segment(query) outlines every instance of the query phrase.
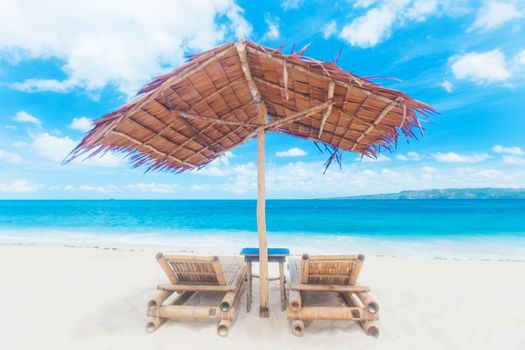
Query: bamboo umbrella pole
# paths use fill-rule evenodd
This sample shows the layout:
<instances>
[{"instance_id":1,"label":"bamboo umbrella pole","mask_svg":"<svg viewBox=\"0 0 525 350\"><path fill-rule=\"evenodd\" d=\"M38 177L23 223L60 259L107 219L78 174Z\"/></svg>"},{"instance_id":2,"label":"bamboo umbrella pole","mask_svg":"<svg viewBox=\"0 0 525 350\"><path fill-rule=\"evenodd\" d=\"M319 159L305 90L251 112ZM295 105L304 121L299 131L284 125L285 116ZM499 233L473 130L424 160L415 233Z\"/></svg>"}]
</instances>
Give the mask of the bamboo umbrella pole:
<instances>
[{"instance_id":1,"label":"bamboo umbrella pole","mask_svg":"<svg viewBox=\"0 0 525 350\"><path fill-rule=\"evenodd\" d=\"M259 289L260 293L260 317L269 318L269 294L267 241L266 234L265 201L265 159L264 155L265 139L265 129L259 128L257 131L258 157L257 162L257 180L258 188L256 217L257 215L257 226L259 241L259 277L260 285ZM253 79L246 51L246 42L242 39L236 44L236 48L244 75L249 89L254 99L257 101L259 118L262 125L268 124L268 114L263 102L259 91Z\"/></svg>"},{"instance_id":2,"label":"bamboo umbrella pole","mask_svg":"<svg viewBox=\"0 0 525 350\"><path fill-rule=\"evenodd\" d=\"M257 170L258 182L257 211L257 226L259 242L259 267L260 285L259 289L260 293L260 317L267 318L269 317L269 291L268 268L268 256L266 230L265 203L265 131L260 129L257 133L258 155L258 165ZM267 123L267 119L265 113L265 109L260 106L260 116L264 123Z\"/></svg>"}]
</instances>

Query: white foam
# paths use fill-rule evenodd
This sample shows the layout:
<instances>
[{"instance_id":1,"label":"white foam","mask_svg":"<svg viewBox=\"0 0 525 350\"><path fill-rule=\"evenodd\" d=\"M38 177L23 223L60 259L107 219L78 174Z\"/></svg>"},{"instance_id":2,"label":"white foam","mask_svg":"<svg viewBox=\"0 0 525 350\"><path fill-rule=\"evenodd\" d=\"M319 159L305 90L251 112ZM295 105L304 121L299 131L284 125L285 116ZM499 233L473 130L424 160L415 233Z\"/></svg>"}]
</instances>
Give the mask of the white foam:
<instances>
[{"instance_id":1,"label":"white foam","mask_svg":"<svg viewBox=\"0 0 525 350\"><path fill-rule=\"evenodd\" d=\"M277 234L268 232L269 247L289 247L293 254L312 253L361 253L374 255L435 257L464 259L517 260L525 260L525 237L507 236L480 236L436 238L415 238L411 237L397 238L331 235L291 234ZM19 245L69 246L127 248L157 248L224 253L238 253L242 247L258 246L257 234L253 232L231 231L178 231L173 235L145 233L122 234L62 231L44 231L28 230L26 231L0 231L0 244Z\"/></svg>"}]
</instances>

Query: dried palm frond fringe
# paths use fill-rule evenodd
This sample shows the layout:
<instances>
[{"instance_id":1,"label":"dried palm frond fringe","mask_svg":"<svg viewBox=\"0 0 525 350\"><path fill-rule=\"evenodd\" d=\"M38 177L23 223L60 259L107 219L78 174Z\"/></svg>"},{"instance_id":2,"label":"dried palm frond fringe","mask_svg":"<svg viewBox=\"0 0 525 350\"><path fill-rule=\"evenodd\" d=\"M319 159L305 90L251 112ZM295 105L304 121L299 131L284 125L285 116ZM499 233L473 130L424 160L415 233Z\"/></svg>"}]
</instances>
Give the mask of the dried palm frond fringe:
<instances>
[{"instance_id":1,"label":"dried palm frond fringe","mask_svg":"<svg viewBox=\"0 0 525 350\"><path fill-rule=\"evenodd\" d=\"M322 62L303 55L309 45L296 52L282 54L282 48L273 49L242 40L238 43L227 43L191 57L187 63L169 73L160 76L142 88L136 98L120 108L95 121L94 127L64 161L67 162L83 154L91 157L111 151L124 154L135 167L147 166L149 170L167 170L175 172L201 168L222 154L251 139L259 128L314 141L320 150L329 152L326 168L335 161L341 163L342 151L356 152L368 157L375 157L384 149L393 151L401 133L406 139L417 138L415 130L422 130L418 115L429 116L437 112L430 106L411 98L402 92L372 83L371 78L362 78L342 69L334 62ZM269 124L264 126L260 121L259 108L264 108Z\"/></svg>"}]
</instances>

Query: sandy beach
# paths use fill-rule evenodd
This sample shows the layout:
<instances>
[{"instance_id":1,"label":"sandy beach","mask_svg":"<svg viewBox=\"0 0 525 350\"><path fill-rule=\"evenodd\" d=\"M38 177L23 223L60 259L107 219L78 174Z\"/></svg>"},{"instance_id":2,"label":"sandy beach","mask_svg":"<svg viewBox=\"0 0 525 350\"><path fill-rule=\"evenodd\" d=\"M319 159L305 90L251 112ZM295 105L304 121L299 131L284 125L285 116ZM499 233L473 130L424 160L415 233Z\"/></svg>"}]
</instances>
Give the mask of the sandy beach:
<instances>
[{"instance_id":1,"label":"sandy beach","mask_svg":"<svg viewBox=\"0 0 525 350\"><path fill-rule=\"evenodd\" d=\"M153 249L78 248L72 247L14 246L0 246L0 273L2 280L0 291L0 343L3 349L166 349L253 348L262 349L278 346L290 349L352 348L359 349L523 349L525 345L525 300L522 296L525 289L525 263L508 261L487 261L368 256L361 274L361 283L372 287L373 293L381 307L380 334L378 339L366 336L356 323L317 321L307 327L304 337L299 338L291 334L285 315L279 308L278 284L271 283L271 319L260 319L256 312L246 313L244 297L237 322L227 338L217 337L215 322L168 322L153 334L145 332L145 305L154 294L156 284L165 282L165 277L155 261ZM278 273L272 263L271 275ZM257 303L256 292L253 303Z\"/></svg>"}]
</instances>

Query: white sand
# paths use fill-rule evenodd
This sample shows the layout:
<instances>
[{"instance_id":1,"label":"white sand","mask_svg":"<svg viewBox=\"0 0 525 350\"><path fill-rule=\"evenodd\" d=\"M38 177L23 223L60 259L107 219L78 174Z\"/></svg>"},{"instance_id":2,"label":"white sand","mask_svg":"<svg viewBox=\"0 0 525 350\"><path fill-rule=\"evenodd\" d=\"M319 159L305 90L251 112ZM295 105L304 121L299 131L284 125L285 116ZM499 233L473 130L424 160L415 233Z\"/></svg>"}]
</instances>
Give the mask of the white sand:
<instances>
[{"instance_id":1,"label":"white sand","mask_svg":"<svg viewBox=\"0 0 525 350\"><path fill-rule=\"evenodd\" d=\"M146 301L154 295L156 284L166 281L154 258L155 250L108 250L89 248L67 248L20 246L0 246L0 349L152 349L265 349L269 347L290 349L525 349L525 262L439 260L435 259L367 257L360 279L361 283L372 287L375 296L381 307L380 339L368 338L355 323L316 321L306 328L305 336L299 339L290 333L285 315L280 311L278 285L272 282L271 295L271 319L260 319L257 314L257 296L254 292L254 310L246 315L244 297L238 320L227 338L217 337L215 322L168 322L152 335L144 330Z\"/></svg>"}]
</instances>

